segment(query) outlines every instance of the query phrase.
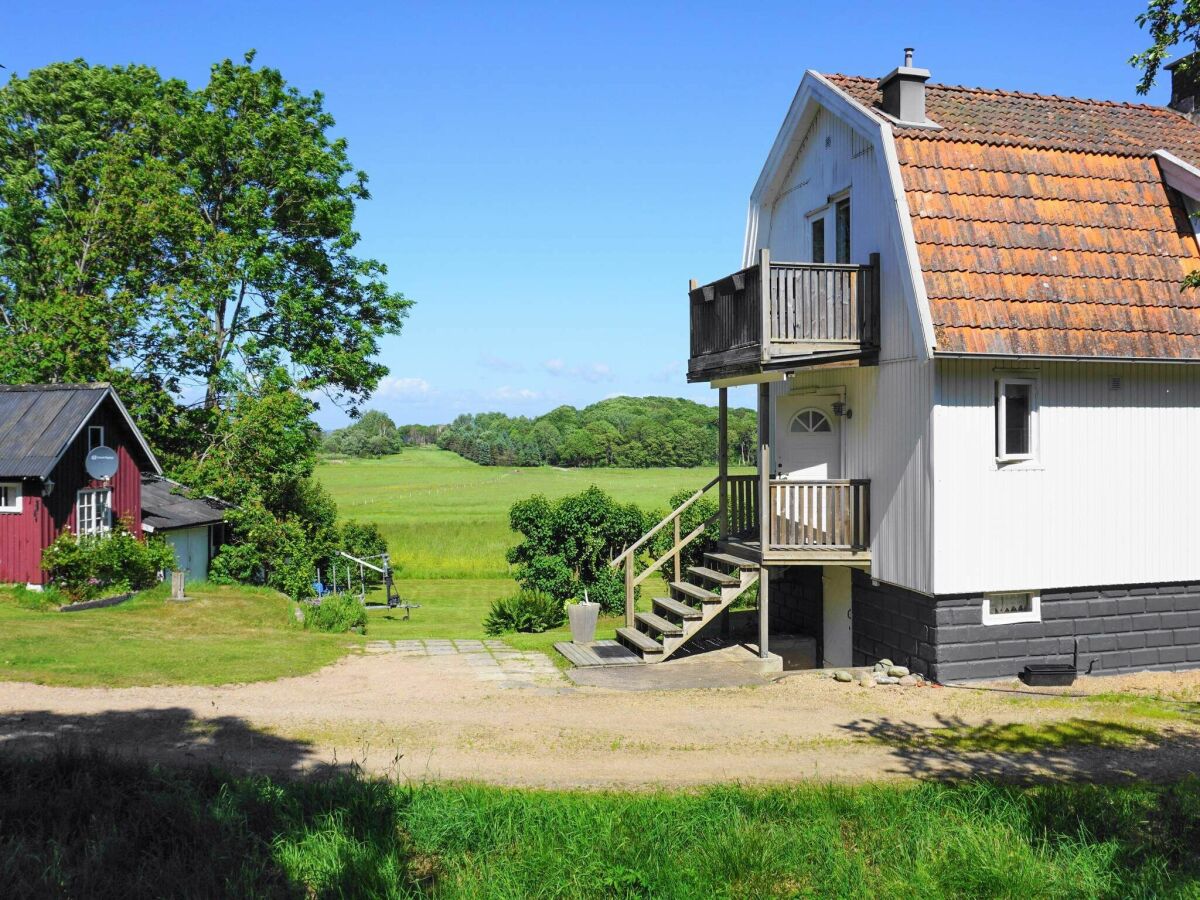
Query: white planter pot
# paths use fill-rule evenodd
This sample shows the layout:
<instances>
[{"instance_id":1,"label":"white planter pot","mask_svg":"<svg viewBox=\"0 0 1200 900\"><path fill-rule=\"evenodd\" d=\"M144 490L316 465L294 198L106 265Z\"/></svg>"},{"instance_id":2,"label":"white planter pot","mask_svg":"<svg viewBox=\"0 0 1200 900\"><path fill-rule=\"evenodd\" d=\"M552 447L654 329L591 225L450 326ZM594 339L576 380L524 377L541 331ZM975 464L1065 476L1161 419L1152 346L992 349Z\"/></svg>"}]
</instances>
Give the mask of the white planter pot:
<instances>
[{"instance_id":1,"label":"white planter pot","mask_svg":"<svg viewBox=\"0 0 1200 900\"><path fill-rule=\"evenodd\" d=\"M567 608L573 644L588 644L594 642L600 605L593 602L580 602L572 604L568 604Z\"/></svg>"}]
</instances>

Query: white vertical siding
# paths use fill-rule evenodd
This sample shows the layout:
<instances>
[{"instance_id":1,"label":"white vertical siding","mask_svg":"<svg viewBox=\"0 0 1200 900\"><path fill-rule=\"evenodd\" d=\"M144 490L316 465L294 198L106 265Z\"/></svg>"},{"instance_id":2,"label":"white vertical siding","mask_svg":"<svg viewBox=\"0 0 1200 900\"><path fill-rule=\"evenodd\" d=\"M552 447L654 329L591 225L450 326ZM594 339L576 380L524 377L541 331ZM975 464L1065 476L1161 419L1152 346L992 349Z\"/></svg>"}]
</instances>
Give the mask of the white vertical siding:
<instances>
[{"instance_id":1,"label":"white vertical siding","mask_svg":"<svg viewBox=\"0 0 1200 900\"><path fill-rule=\"evenodd\" d=\"M933 364L914 360L900 360L869 367L849 367L799 371L786 383L776 385L775 396L812 387L845 387L847 404L854 416L842 420L845 454L845 478L870 478L872 576L926 594L932 591L932 548L933 480L931 476L932 449L930 428L933 387ZM778 428L778 440L789 440L786 429Z\"/></svg>"},{"instance_id":2,"label":"white vertical siding","mask_svg":"<svg viewBox=\"0 0 1200 900\"><path fill-rule=\"evenodd\" d=\"M1179 581L1200 579L1200 556L1192 520L1200 502L1200 473L1195 460L1200 434L1200 371L1195 366L1061 362L1021 365L981 360L941 360L936 363L934 589L938 594ZM1039 452L1037 461L999 468L994 459L994 380L1004 371L1035 372L1039 379ZM1111 390L1109 378L1121 377L1121 389Z\"/></svg>"},{"instance_id":3,"label":"white vertical siding","mask_svg":"<svg viewBox=\"0 0 1200 900\"><path fill-rule=\"evenodd\" d=\"M851 204L851 261L865 264L872 253L881 253L881 346L883 359L901 359L913 356L917 347L913 316L900 286L906 264L895 251L898 243L891 230L897 228L895 208L891 203L884 161L872 142L822 107L802 139L779 194L769 209L763 211L765 221L758 230L758 248L767 247L774 260L803 262L811 259L807 214L828 204L830 196L849 189ZM826 247L827 261L833 257L832 231Z\"/></svg>"}]
</instances>

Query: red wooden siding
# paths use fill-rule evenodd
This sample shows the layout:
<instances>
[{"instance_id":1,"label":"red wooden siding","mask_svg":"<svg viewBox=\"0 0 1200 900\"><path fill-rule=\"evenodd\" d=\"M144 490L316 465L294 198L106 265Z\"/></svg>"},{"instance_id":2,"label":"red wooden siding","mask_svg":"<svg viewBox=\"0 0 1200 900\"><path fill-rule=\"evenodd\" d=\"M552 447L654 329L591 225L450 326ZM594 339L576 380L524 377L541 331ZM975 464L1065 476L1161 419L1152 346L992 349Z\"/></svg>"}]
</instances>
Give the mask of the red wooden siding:
<instances>
[{"instance_id":1,"label":"red wooden siding","mask_svg":"<svg viewBox=\"0 0 1200 900\"><path fill-rule=\"evenodd\" d=\"M41 497L42 482L32 479L24 481L22 513L0 513L0 582L44 584L46 577L40 566L42 550L64 529L74 529L76 516L76 494L80 489L106 486L87 477L84 465L88 449L88 429L84 426L51 474L54 487L50 497ZM137 442L111 398L106 398L86 424L105 427L105 443L118 453L118 470L111 480L114 520L126 519L132 532L141 538L141 467L147 464Z\"/></svg>"}]
</instances>

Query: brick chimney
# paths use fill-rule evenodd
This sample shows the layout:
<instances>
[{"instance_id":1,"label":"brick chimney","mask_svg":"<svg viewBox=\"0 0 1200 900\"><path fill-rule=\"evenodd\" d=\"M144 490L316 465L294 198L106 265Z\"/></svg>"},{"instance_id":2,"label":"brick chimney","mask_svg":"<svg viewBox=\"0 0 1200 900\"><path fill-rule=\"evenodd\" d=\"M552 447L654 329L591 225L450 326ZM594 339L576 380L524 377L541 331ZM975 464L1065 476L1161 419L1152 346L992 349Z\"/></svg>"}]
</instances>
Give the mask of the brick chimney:
<instances>
[{"instance_id":1,"label":"brick chimney","mask_svg":"<svg viewBox=\"0 0 1200 900\"><path fill-rule=\"evenodd\" d=\"M1200 51L1168 64L1165 68L1171 73L1171 98L1168 106L1187 115L1192 122L1200 124Z\"/></svg>"},{"instance_id":2,"label":"brick chimney","mask_svg":"<svg viewBox=\"0 0 1200 900\"><path fill-rule=\"evenodd\" d=\"M930 70L912 67L914 49L910 47L904 49L904 64L891 72L878 82L883 95L882 107L885 112L901 122L909 124L927 124L925 109L925 83L930 77Z\"/></svg>"}]
</instances>

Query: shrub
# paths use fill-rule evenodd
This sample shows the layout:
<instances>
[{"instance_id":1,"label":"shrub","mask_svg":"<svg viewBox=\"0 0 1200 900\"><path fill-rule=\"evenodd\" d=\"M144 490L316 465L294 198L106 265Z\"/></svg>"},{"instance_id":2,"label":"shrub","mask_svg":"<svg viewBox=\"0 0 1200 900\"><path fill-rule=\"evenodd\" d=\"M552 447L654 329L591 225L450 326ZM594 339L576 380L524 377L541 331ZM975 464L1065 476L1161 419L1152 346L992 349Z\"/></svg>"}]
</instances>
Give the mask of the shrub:
<instances>
[{"instance_id":1,"label":"shrub","mask_svg":"<svg viewBox=\"0 0 1200 900\"><path fill-rule=\"evenodd\" d=\"M523 590L512 596L494 602L484 622L484 631L491 636L510 632L539 633L561 626L565 622L566 612L563 602L544 592L533 590Z\"/></svg>"},{"instance_id":2,"label":"shrub","mask_svg":"<svg viewBox=\"0 0 1200 900\"><path fill-rule=\"evenodd\" d=\"M367 611L355 596L348 594L336 594L323 597L318 605L305 608L304 624L306 628L333 633L342 633L357 629L362 633L366 633L367 621Z\"/></svg>"},{"instance_id":3,"label":"shrub","mask_svg":"<svg viewBox=\"0 0 1200 900\"><path fill-rule=\"evenodd\" d=\"M606 604L605 609L610 611L623 605L623 587L620 601L614 605L614 575L619 582L620 576L608 567L608 562L625 548L640 538L647 526L646 515L635 504L620 504L599 488L593 486L580 493L552 501L540 495L515 503L510 510L510 526L524 539L509 551L507 559L515 568L514 576L523 589L545 592L560 601L579 596L587 589L590 598Z\"/></svg>"},{"instance_id":4,"label":"shrub","mask_svg":"<svg viewBox=\"0 0 1200 900\"><path fill-rule=\"evenodd\" d=\"M127 522L117 522L109 534L77 537L65 531L43 551L41 566L51 576L51 584L75 602L129 590L140 590L155 584L160 572L173 567L175 560L173 549L160 538L152 537L140 540L130 533Z\"/></svg>"}]
</instances>

